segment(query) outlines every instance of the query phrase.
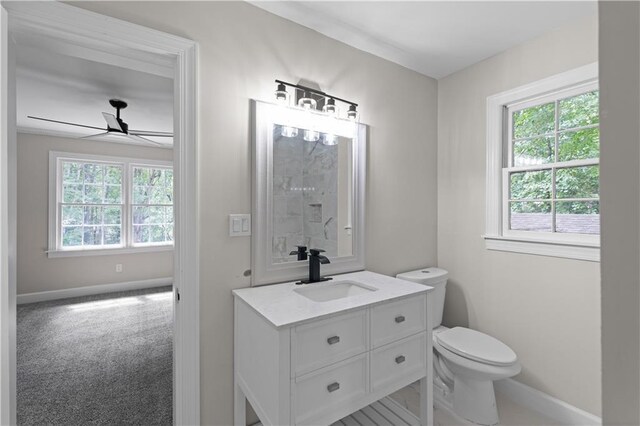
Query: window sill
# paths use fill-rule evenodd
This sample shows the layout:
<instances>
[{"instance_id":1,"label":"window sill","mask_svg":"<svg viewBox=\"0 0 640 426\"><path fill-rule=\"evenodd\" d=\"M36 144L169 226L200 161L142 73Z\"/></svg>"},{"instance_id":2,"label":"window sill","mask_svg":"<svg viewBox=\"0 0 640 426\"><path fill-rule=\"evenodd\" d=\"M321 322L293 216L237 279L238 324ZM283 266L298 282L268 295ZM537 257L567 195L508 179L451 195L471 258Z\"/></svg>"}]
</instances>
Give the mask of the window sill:
<instances>
[{"instance_id":1,"label":"window sill","mask_svg":"<svg viewBox=\"0 0 640 426\"><path fill-rule=\"evenodd\" d=\"M157 252L173 251L175 245L171 244L172 245L158 245L154 246L132 247L119 248L97 249L73 250L56 250L46 251L48 258L76 257L89 256L117 255L128 254L137 254Z\"/></svg>"},{"instance_id":2,"label":"window sill","mask_svg":"<svg viewBox=\"0 0 640 426\"><path fill-rule=\"evenodd\" d=\"M530 239L523 237L508 237L497 235L484 235L486 247L489 250L503 251L536 255L555 257L596 262L600 262L600 249L599 245L586 244L566 243L555 241L549 241Z\"/></svg>"}]
</instances>

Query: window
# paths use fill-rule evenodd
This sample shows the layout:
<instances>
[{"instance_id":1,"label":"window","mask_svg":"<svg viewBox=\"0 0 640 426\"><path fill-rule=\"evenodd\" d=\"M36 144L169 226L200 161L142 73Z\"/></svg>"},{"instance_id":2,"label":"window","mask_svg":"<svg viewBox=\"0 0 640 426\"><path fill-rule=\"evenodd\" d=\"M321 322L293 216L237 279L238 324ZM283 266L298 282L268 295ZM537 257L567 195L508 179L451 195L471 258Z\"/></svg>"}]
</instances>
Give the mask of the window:
<instances>
[{"instance_id":1,"label":"window","mask_svg":"<svg viewBox=\"0 0 640 426\"><path fill-rule=\"evenodd\" d=\"M50 214L49 257L75 255L96 254L157 249L172 249L173 239L173 171L169 162L133 160L124 158L50 152Z\"/></svg>"},{"instance_id":2,"label":"window","mask_svg":"<svg viewBox=\"0 0 640 426\"><path fill-rule=\"evenodd\" d=\"M588 66L488 98L487 170L487 248L589 260L599 260L599 97L596 66Z\"/></svg>"}]
</instances>

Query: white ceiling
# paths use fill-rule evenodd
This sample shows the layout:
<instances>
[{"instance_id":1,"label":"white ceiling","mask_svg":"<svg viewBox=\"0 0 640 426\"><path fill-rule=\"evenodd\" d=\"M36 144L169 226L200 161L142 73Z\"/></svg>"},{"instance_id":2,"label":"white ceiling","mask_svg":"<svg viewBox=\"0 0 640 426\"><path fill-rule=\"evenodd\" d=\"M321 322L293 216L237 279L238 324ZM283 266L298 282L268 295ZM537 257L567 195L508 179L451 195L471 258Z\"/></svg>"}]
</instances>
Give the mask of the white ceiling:
<instances>
[{"instance_id":1,"label":"white ceiling","mask_svg":"<svg viewBox=\"0 0 640 426\"><path fill-rule=\"evenodd\" d=\"M360 1L252 1L254 5L282 17L315 30L327 36L434 78L441 78L572 21L597 14L597 1L587 1Z\"/></svg>"},{"instance_id":2,"label":"white ceiling","mask_svg":"<svg viewBox=\"0 0 640 426\"><path fill-rule=\"evenodd\" d=\"M121 112L121 118L128 124L130 129L169 132L173 132L173 80L166 76L166 71L150 73L139 70L147 68L139 66L129 68L111 64L126 65L130 63L107 55L87 59L79 47L41 41L36 38L18 37L16 61L17 99L17 123L19 131L71 137L80 137L100 133L96 130L29 119L28 115L104 128L106 124L101 112L116 113L108 101L113 98L122 99L130 105ZM99 139L125 143L133 143L129 139L115 136L106 136ZM158 142L172 146L172 138L148 138Z\"/></svg>"}]
</instances>

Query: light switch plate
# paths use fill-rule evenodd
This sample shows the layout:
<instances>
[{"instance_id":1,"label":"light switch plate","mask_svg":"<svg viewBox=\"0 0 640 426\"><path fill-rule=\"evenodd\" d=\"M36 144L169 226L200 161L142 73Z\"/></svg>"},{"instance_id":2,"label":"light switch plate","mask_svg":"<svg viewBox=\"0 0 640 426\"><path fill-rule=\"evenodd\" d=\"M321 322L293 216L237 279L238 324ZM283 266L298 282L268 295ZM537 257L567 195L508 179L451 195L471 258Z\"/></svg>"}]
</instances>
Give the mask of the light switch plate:
<instances>
[{"instance_id":1,"label":"light switch plate","mask_svg":"<svg viewBox=\"0 0 640 426\"><path fill-rule=\"evenodd\" d=\"M242 236L251 236L251 214L229 214L229 234L231 237Z\"/></svg>"}]
</instances>

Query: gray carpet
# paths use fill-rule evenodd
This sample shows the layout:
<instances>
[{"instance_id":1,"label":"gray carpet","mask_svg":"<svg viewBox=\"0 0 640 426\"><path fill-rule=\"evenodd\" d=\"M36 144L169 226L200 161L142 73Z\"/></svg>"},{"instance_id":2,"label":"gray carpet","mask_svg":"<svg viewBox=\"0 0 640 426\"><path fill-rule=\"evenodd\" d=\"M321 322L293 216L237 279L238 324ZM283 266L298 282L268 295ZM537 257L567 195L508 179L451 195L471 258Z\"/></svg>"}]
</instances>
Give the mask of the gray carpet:
<instances>
[{"instance_id":1,"label":"gray carpet","mask_svg":"<svg viewBox=\"0 0 640 426\"><path fill-rule=\"evenodd\" d=\"M155 425L172 423L172 301L171 286L156 289L125 292L38 303L19 305L17 315L17 420L20 425L118 425L124 424Z\"/></svg>"}]
</instances>

